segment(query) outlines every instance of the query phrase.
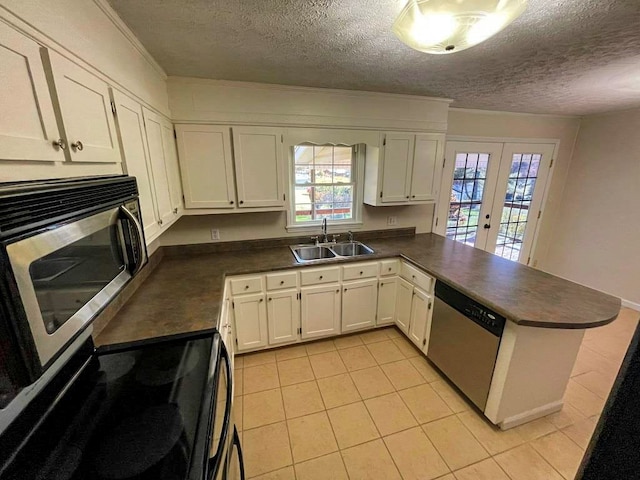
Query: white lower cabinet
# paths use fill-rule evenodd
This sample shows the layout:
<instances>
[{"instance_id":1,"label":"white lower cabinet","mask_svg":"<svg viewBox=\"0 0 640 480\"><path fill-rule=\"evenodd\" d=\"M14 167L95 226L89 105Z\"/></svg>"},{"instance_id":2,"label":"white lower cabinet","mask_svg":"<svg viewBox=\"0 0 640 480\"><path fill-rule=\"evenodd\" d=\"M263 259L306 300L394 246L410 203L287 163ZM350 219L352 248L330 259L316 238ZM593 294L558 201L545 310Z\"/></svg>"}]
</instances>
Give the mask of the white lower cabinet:
<instances>
[{"instance_id":1,"label":"white lower cabinet","mask_svg":"<svg viewBox=\"0 0 640 480\"><path fill-rule=\"evenodd\" d=\"M398 284L396 306L396 325L407 335L408 335L411 316L411 308L413 293L413 285L402 278L398 278Z\"/></svg>"},{"instance_id":2,"label":"white lower cabinet","mask_svg":"<svg viewBox=\"0 0 640 480\"><path fill-rule=\"evenodd\" d=\"M267 293L267 300L268 338L268 344L273 345L287 343L293 343L299 340L300 318L300 311L299 294L297 289Z\"/></svg>"},{"instance_id":3,"label":"white lower cabinet","mask_svg":"<svg viewBox=\"0 0 640 480\"><path fill-rule=\"evenodd\" d=\"M307 339L340 334L341 302L341 295L340 284L335 284L303 287L301 290L301 335L302 339Z\"/></svg>"},{"instance_id":4,"label":"white lower cabinet","mask_svg":"<svg viewBox=\"0 0 640 480\"><path fill-rule=\"evenodd\" d=\"M343 283L342 300L342 333L374 327L376 323L376 318L378 298L378 281L374 279Z\"/></svg>"},{"instance_id":5,"label":"white lower cabinet","mask_svg":"<svg viewBox=\"0 0 640 480\"><path fill-rule=\"evenodd\" d=\"M235 296L233 300L233 306L237 346L239 352L256 349L268 346L267 310L265 303L265 295L262 293L253 294Z\"/></svg>"},{"instance_id":6,"label":"white lower cabinet","mask_svg":"<svg viewBox=\"0 0 640 480\"><path fill-rule=\"evenodd\" d=\"M378 294L376 324L377 326L392 324L396 321L396 306L398 291L398 277L382 278L378 284Z\"/></svg>"},{"instance_id":7,"label":"white lower cabinet","mask_svg":"<svg viewBox=\"0 0 640 480\"><path fill-rule=\"evenodd\" d=\"M411 310L409 330L409 339L421 349L425 348L428 343L427 332L427 327L430 320L430 315L432 304L432 300L429 294L418 288L414 288L411 306Z\"/></svg>"}]
</instances>

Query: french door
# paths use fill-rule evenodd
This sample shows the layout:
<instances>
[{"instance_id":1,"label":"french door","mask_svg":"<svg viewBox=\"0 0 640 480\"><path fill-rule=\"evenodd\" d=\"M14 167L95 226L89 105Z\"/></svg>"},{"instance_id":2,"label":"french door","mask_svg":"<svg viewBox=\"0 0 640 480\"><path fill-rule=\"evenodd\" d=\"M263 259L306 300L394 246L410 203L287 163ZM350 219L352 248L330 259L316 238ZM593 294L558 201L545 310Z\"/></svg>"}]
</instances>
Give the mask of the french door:
<instances>
[{"instance_id":1,"label":"french door","mask_svg":"<svg viewBox=\"0 0 640 480\"><path fill-rule=\"evenodd\" d=\"M541 210L555 144L522 143L464 142L447 142L445 150L445 161L440 200L436 220L435 232L450 238L514 261L528 264Z\"/></svg>"}]
</instances>

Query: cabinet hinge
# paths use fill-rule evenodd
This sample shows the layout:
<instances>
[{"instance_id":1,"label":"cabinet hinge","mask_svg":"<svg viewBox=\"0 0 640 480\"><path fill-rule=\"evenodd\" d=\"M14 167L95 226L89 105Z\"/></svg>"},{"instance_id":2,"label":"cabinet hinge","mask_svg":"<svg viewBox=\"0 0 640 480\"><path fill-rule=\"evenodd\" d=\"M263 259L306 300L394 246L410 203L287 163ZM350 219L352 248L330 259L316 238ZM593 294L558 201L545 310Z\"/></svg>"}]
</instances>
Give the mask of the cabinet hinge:
<instances>
[{"instance_id":1,"label":"cabinet hinge","mask_svg":"<svg viewBox=\"0 0 640 480\"><path fill-rule=\"evenodd\" d=\"M525 264L529 265L530 263L531 258L530 255L527 259L527 263Z\"/></svg>"},{"instance_id":2,"label":"cabinet hinge","mask_svg":"<svg viewBox=\"0 0 640 480\"><path fill-rule=\"evenodd\" d=\"M386 135L383 139L383 146L386 146Z\"/></svg>"},{"instance_id":3,"label":"cabinet hinge","mask_svg":"<svg viewBox=\"0 0 640 480\"><path fill-rule=\"evenodd\" d=\"M298 334L302 334L302 329L300 328L298 328L297 332Z\"/></svg>"},{"instance_id":4,"label":"cabinet hinge","mask_svg":"<svg viewBox=\"0 0 640 480\"><path fill-rule=\"evenodd\" d=\"M553 166L554 160L552 157L549 168L551 168Z\"/></svg>"},{"instance_id":5,"label":"cabinet hinge","mask_svg":"<svg viewBox=\"0 0 640 480\"><path fill-rule=\"evenodd\" d=\"M383 198L383 193L381 190L380 194L380 198Z\"/></svg>"},{"instance_id":6,"label":"cabinet hinge","mask_svg":"<svg viewBox=\"0 0 640 480\"><path fill-rule=\"evenodd\" d=\"M235 306L235 302L232 301L232 307L234 310Z\"/></svg>"},{"instance_id":7,"label":"cabinet hinge","mask_svg":"<svg viewBox=\"0 0 640 480\"><path fill-rule=\"evenodd\" d=\"M446 160L446 158L443 158L443 163L442 168L445 168Z\"/></svg>"},{"instance_id":8,"label":"cabinet hinge","mask_svg":"<svg viewBox=\"0 0 640 480\"><path fill-rule=\"evenodd\" d=\"M173 131L174 135L174 139L178 140L177 139L177 133L175 129Z\"/></svg>"},{"instance_id":9,"label":"cabinet hinge","mask_svg":"<svg viewBox=\"0 0 640 480\"><path fill-rule=\"evenodd\" d=\"M540 209L537 216L537 219L540 219L542 211L541 213Z\"/></svg>"},{"instance_id":10,"label":"cabinet hinge","mask_svg":"<svg viewBox=\"0 0 640 480\"><path fill-rule=\"evenodd\" d=\"M428 305L428 309L430 310L432 306L432 302L429 302Z\"/></svg>"},{"instance_id":11,"label":"cabinet hinge","mask_svg":"<svg viewBox=\"0 0 640 480\"><path fill-rule=\"evenodd\" d=\"M423 346L426 346L426 338L422 340L424 341L422 342Z\"/></svg>"},{"instance_id":12,"label":"cabinet hinge","mask_svg":"<svg viewBox=\"0 0 640 480\"><path fill-rule=\"evenodd\" d=\"M238 345L238 341L237 338L235 339L236 347Z\"/></svg>"},{"instance_id":13,"label":"cabinet hinge","mask_svg":"<svg viewBox=\"0 0 640 480\"><path fill-rule=\"evenodd\" d=\"M286 194L283 193L283 201L286 201Z\"/></svg>"},{"instance_id":14,"label":"cabinet hinge","mask_svg":"<svg viewBox=\"0 0 640 480\"><path fill-rule=\"evenodd\" d=\"M439 220L439 219L440 218L436 217L435 225L437 228Z\"/></svg>"},{"instance_id":15,"label":"cabinet hinge","mask_svg":"<svg viewBox=\"0 0 640 480\"><path fill-rule=\"evenodd\" d=\"M109 102L111 103L111 107L113 115L116 115L116 106L114 101Z\"/></svg>"},{"instance_id":16,"label":"cabinet hinge","mask_svg":"<svg viewBox=\"0 0 640 480\"><path fill-rule=\"evenodd\" d=\"M285 142L284 141L284 138L282 133L281 135L281 143Z\"/></svg>"}]
</instances>

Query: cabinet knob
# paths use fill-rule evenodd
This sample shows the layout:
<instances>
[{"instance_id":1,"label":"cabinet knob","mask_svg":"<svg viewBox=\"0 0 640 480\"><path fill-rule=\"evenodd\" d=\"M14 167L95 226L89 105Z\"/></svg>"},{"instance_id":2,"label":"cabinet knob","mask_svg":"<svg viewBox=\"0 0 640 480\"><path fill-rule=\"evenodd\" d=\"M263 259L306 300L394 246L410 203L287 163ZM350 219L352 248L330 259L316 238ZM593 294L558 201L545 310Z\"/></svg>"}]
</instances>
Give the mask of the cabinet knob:
<instances>
[{"instance_id":1,"label":"cabinet knob","mask_svg":"<svg viewBox=\"0 0 640 480\"><path fill-rule=\"evenodd\" d=\"M243 204L244 202L245 201L241 200L240 199L239 204Z\"/></svg>"},{"instance_id":2,"label":"cabinet knob","mask_svg":"<svg viewBox=\"0 0 640 480\"><path fill-rule=\"evenodd\" d=\"M163 221L161 218L158 222L159 225L163 225Z\"/></svg>"},{"instance_id":3,"label":"cabinet knob","mask_svg":"<svg viewBox=\"0 0 640 480\"><path fill-rule=\"evenodd\" d=\"M411 198L409 197L411 196L406 196L407 199Z\"/></svg>"},{"instance_id":4,"label":"cabinet knob","mask_svg":"<svg viewBox=\"0 0 640 480\"><path fill-rule=\"evenodd\" d=\"M360 271L359 274L362 275L363 275L363 271Z\"/></svg>"},{"instance_id":5,"label":"cabinet knob","mask_svg":"<svg viewBox=\"0 0 640 480\"><path fill-rule=\"evenodd\" d=\"M389 266L388 271L391 271L393 269L390 267Z\"/></svg>"},{"instance_id":6,"label":"cabinet knob","mask_svg":"<svg viewBox=\"0 0 640 480\"><path fill-rule=\"evenodd\" d=\"M271 296L269 299L268 297L268 301L271 302L272 300Z\"/></svg>"},{"instance_id":7,"label":"cabinet knob","mask_svg":"<svg viewBox=\"0 0 640 480\"><path fill-rule=\"evenodd\" d=\"M245 291L247 289L249 289L249 285L245 285L244 289L245 287Z\"/></svg>"},{"instance_id":8,"label":"cabinet knob","mask_svg":"<svg viewBox=\"0 0 640 480\"><path fill-rule=\"evenodd\" d=\"M58 149L65 150L67 146L65 140L61 138L57 140L52 142L52 144L56 150Z\"/></svg>"},{"instance_id":9,"label":"cabinet knob","mask_svg":"<svg viewBox=\"0 0 640 480\"><path fill-rule=\"evenodd\" d=\"M336 293L339 293L339 289L336 289Z\"/></svg>"},{"instance_id":10,"label":"cabinet knob","mask_svg":"<svg viewBox=\"0 0 640 480\"><path fill-rule=\"evenodd\" d=\"M78 151L82 151L84 147L82 142L79 140L75 141L77 142L71 144L71 147L76 150Z\"/></svg>"},{"instance_id":11,"label":"cabinet knob","mask_svg":"<svg viewBox=\"0 0 640 480\"><path fill-rule=\"evenodd\" d=\"M347 292L347 288L344 288L344 292Z\"/></svg>"},{"instance_id":12,"label":"cabinet knob","mask_svg":"<svg viewBox=\"0 0 640 480\"><path fill-rule=\"evenodd\" d=\"M232 200L231 199L230 204L234 204L234 201Z\"/></svg>"},{"instance_id":13,"label":"cabinet knob","mask_svg":"<svg viewBox=\"0 0 640 480\"><path fill-rule=\"evenodd\" d=\"M412 198L415 198L417 196L413 195L412 194Z\"/></svg>"},{"instance_id":14,"label":"cabinet knob","mask_svg":"<svg viewBox=\"0 0 640 480\"><path fill-rule=\"evenodd\" d=\"M323 279L323 275L320 275L319 278L321 281Z\"/></svg>"},{"instance_id":15,"label":"cabinet knob","mask_svg":"<svg viewBox=\"0 0 640 480\"><path fill-rule=\"evenodd\" d=\"M285 285L283 284L285 283L283 279L281 282L280 280L280 285Z\"/></svg>"},{"instance_id":16,"label":"cabinet knob","mask_svg":"<svg viewBox=\"0 0 640 480\"><path fill-rule=\"evenodd\" d=\"M261 303L265 300L263 298L260 298L259 302Z\"/></svg>"}]
</instances>

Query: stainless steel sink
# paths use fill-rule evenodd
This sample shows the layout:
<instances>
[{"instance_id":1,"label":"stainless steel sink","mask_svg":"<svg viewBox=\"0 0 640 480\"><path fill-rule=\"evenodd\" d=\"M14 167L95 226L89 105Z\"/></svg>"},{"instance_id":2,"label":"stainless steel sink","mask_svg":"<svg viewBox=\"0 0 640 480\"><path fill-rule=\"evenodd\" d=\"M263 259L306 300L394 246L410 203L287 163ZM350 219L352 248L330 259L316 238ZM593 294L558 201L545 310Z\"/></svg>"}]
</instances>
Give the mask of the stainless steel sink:
<instances>
[{"instance_id":1,"label":"stainless steel sink","mask_svg":"<svg viewBox=\"0 0 640 480\"><path fill-rule=\"evenodd\" d=\"M334 258L337 255L326 246L319 246L299 245L297 246L292 246L291 249L298 262L302 263L317 260Z\"/></svg>"},{"instance_id":2,"label":"stainless steel sink","mask_svg":"<svg viewBox=\"0 0 640 480\"><path fill-rule=\"evenodd\" d=\"M316 245L299 245L289 246L298 263L306 263L321 260L345 258L358 256L369 255L374 253L373 249L359 242L347 242L343 243L331 243Z\"/></svg>"},{"instance_id":3,"label":"stainless steel sink","mask_svg":"<svg viewBox=\"0 0 640 480\"><path fill-rule=\"evenodd\" d=\"M337 255L342 256L350 256L369 255L375 252L369 247L359 242L349 242L347 243L338 243L330 247Z\"/></svg>"}]
</instances>

